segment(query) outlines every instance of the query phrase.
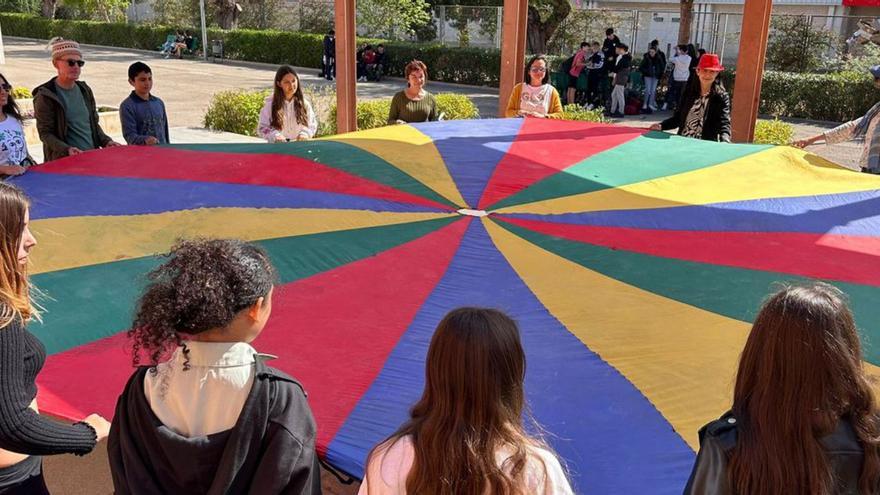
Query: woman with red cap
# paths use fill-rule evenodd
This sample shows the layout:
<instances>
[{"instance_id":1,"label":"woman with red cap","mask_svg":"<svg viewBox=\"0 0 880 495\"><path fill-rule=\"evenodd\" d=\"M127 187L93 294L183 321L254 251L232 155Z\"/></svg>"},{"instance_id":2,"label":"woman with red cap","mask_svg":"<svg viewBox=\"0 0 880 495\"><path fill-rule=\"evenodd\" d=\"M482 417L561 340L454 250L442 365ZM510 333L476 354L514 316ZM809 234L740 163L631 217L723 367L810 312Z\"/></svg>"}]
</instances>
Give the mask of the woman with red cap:
<instances>
[{"instance_id":1,"label":"woman with red cap","mask_svg":"<svg viewBox=\"0 0 880 495\"><path fill-rule=\"evenodd\" d=\"M665 130L678 128L678 135L713 141L730 142L731 127L730 122L730 97L718 77L723 68L719 61L718 55L707 53L701 57L696 70L697 77L692 77L682 95L676 111L670 118L651 126L651 130Z\"/></svg>"}]
</instances>

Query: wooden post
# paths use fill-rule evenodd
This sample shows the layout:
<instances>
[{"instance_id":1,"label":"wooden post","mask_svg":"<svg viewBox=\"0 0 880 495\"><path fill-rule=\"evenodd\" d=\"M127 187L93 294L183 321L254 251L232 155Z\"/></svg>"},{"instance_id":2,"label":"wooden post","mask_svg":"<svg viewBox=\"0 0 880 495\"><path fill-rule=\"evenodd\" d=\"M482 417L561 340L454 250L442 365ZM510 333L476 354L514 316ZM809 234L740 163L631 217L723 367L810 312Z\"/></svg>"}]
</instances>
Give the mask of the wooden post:
<instances>
[{"instance_id":1,"label":"wooden post","mask_svg":"<svg viewBox=\"0 0 880 495\"><path fill-rule=\"evenodd\" d=\"M735 79L732 114L732 142L751 142L754 136L755 123L758 116L761 88L767 45L772 4L771 0L745 0L739 52Z\"/></svg>"},{"instance_id":2,"label":"wooden post","mask_svg":"<svg viewBox=\"0 0 880 495\"><path fill-rule=\"evenodd\" d=\"M337 115L337 133L357 131L356 104L356 32L355 28L356 0L335 0L336 73Z\"/></svg>"},{"instance_id":3,"label":"wooden post","mask_svg":"<svg viewBox=\"0 0 880 495\"><path fill-rule=\"evenodd\" d=\"M2 29L0 29L0 65L4 65L5 63L5 53L3 44L2 33Z\"/></svg>"},{"instance_id":4,"label":"wooden post","mask_svg":"<svg viewBox=\"0 0 880 495\"><path fill-rule=\"evenodd\" d=\"M526 38L526 33L528 0L504 0L501 47L501 59L499 97L499 116L503 118L509 98L514 86L523 79Z\"/></svg>"}]
</instances>

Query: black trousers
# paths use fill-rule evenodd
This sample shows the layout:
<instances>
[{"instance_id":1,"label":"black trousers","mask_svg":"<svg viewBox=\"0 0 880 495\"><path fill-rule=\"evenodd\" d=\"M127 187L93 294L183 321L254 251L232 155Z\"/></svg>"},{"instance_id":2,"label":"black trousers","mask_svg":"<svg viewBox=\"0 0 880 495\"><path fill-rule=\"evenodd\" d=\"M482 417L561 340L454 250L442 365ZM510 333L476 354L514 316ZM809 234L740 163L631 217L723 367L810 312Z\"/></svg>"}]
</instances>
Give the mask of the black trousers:
<instances>
[{"instance_id":1,"label":"black trousers","mask_svg":"<svg viewBox=\"0 0 880 495\"><path fill-rule=\"evenodd\" d=\"M0 495L49 495L42 472L42 460L40 456L32 456L17 464L4 468L0 468Z\"/></svg>"}]
</instances>

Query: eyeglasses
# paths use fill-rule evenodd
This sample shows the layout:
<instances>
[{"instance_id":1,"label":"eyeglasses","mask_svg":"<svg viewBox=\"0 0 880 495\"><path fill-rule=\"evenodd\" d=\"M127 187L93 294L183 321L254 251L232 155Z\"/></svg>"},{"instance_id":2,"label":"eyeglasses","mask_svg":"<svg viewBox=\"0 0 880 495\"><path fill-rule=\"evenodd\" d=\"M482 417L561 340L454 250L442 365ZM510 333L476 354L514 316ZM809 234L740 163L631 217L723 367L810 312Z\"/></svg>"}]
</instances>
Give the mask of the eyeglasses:
<instances>
[{"instance_id":1,"label":"eyeglasses","mask_svg":"<svg viewBox=\"0 0 880 495\"><path fill-rule=\"evenodd\" d=\"M86 64L84 60L78 60L68 59L66 61L69 67L73 67L79 65L77 66L82 67Z\"/></svg>"},{"instance_id":2,"label":"eyeglasses","mask_svg":"<svg viewBox=\"0 0 880 495\"><path fill-rule=\"evenodd\" d=\"M12 90L12 86L10 84L6 83L2 84L0 84L0 88L8 93L9 92Z\"/></svg>"},{"instance_id":3,"label":"eyeglasses","mask_svg":"<svg viewBox=\"0 0 880 495\"><path fill-rule=\"evenodd\" d=\"M542 73L546 72L546 68L542 67L532 67L531 69L530 67L530 72Z\"/></svg>"}]
</instances>

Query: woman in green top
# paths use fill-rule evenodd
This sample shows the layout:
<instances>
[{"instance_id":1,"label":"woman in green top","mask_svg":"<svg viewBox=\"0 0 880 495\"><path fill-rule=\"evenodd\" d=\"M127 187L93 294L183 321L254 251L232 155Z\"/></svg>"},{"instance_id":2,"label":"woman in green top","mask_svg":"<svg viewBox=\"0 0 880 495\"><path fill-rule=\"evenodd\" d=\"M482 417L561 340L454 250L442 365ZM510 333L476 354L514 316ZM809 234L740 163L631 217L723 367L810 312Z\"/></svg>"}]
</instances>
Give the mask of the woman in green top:
<instances>
[{"instance_id":1,"label":"woman in green top","mask_svg":"<svg viewBox=\"0 0 880 495\"><path fill-rule=\"evenodd\" d=\"M395 94L392 100L388 120L388 124L402 124L416 122L439 121L439 114L434 97L424 89L427 78L427 66L422 62L414 59L405 68L405 75L408 83L406 89Z\"/></svg>"}]
</instances>

